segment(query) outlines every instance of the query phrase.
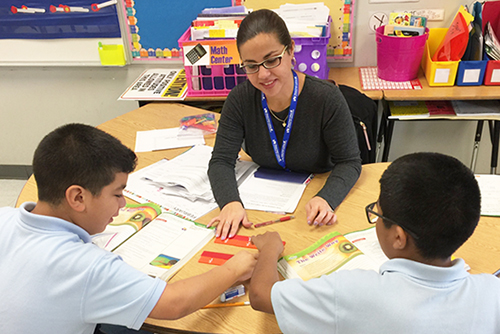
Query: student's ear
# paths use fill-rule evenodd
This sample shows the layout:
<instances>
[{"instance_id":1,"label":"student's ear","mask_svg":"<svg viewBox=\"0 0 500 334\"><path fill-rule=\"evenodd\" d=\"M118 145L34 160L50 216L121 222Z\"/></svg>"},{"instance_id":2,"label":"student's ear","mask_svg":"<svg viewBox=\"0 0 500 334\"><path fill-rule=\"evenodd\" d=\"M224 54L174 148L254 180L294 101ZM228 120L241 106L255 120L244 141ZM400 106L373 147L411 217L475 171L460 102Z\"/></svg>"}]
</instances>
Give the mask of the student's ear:
<instances>
[{"instance_id":1,"label":"student's ear","mask_svg":"<svg viewBox=\"0 0 500 334\"><path fill-rule=\"evenodd\" d=\"M408 238L406 233L401 227L397 225L393 225L393 230L394 228L393 234L394 232L393 245L394 249L401 250L402 250L407 246Z\"/></svg>"},{"instance_id":2,"label":"student's ear","mask_svg":"<svg viewBox=\"0 0 500 334\"><path fill-rule=\"evenodd\" d=\"M82 187L78 185L72 185L66 189L65 196L67 202L70 207L74 210L78 212L83 212L85 209L85 199L87 195L87 191Z\"/></svg>"},{"instance_id":3,"label":"student's ear","mask_svg":"<svg viewBox=\"0 0 500 334\"><path fill-rule=\"evenodd\" d=\"M292 39L291 47L290 49L290 53L292 57L294 56L295 44L294 40Z\"/></svg>"}]
</instances>

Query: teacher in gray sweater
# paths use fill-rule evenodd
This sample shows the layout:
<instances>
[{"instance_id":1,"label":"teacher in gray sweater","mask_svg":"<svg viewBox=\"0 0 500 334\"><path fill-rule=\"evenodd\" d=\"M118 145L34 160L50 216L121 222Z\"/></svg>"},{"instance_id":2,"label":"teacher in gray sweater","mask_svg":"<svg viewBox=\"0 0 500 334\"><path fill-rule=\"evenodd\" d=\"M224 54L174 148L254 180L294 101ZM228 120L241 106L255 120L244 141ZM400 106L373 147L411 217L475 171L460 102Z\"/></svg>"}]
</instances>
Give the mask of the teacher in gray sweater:
<instances>
[{"instance_id":1,"label":"teacher in gray sweater","mask_svg":"<svg viewBox=\"0 0 500 334\"><path fill-rule=\"evenodd\" d=\"M208 173L214 196L222 211L208 225L217 225L216 235L223 239L232 237L237 233L240 223L247 228L251 226L238 193L234 170L239 151L242 146L254 162L264 167L300 172L317 173L332 171L323 188L306 205L307 223L321 226L334 224L337 218L333 210L341 203L358 178L361 170L361 161L353 123L346 101L340 91L334 84L293 70L294 54L294 44L283 20L271 10L258 10L248 15L242 22L238 31L237 44L243 68L247 72L248 80L238 85L230 92L223 107Z\"/></svg>"}]
</instances>

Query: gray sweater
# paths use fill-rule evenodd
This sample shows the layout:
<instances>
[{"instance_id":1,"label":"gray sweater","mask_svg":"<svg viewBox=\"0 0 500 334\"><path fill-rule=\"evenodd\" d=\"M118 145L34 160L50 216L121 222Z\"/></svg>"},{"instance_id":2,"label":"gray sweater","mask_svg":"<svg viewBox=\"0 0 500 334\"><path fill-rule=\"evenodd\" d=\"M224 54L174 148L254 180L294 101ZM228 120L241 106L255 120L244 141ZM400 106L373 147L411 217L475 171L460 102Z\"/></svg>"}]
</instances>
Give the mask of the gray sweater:
<instances>
[{"instance_id":1,"label":"gray sweater","mask_svg":"<svg viewBox=\"0 0 500 334\"><path fill-rule=\"evenodd\" d=\"M332 171L324 186L317 195L325 199L333 209L341 203L358 178L361 170L361 162L359 149L352 119L348 106L340 90L333 83L310 76L306 76L305 82L299 97L285 159L287 168L297 172L320 173ZM269 168L282 169L276 159L272 146L261 103L261 93L247 80L234 88L227 97L221 113L215 145L209 165L208 175L215 198L220 208L233 201L240 201L234 170L235 162L242 146L256 164ZM284 129L281 123L271 116L280 148L283 140ZM282 120L287 116L289 108L275 114Z\"/></svg>"}]
</instances>

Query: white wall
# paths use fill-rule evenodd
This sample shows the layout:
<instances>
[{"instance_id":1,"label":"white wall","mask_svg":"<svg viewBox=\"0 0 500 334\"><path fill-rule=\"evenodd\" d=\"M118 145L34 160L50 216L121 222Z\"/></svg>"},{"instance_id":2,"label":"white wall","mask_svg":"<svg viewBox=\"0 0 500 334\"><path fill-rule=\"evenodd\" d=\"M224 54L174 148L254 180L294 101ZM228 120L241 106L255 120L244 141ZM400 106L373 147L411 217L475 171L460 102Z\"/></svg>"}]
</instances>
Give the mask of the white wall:
<instances>
[{"instance_id":1,"label":"white wall","mask_svg":"<svg viewBox=\"0 0 500 334\"><path fill-rule=\"evenodd\" d=\"M116 100L120 95L142 72L147 67L133 64L122 68L88 67L0 67L0 160L0 164L23 164L30 165L33 152L41 138L56 127L69 122L81 122L96 125L137 108L137 102ZM469 166L471 157L476 124L472 122L418 121L420 122L396 122L389 161L407 153L418 151L436 151L453 155ZM331 66L376 66L375 35L369 30L368 20L373 12L386 12L407 9L426 9L445 8L445 21L430 22L430 27L448 27L461 1L457 0L422 0L415 2L384 4L372 4L367 0L355 0L355 12L354 63L335 64ZM490 155L489 131L485 129L476 172L489 173Z\"/></svg>"}]
</instances>

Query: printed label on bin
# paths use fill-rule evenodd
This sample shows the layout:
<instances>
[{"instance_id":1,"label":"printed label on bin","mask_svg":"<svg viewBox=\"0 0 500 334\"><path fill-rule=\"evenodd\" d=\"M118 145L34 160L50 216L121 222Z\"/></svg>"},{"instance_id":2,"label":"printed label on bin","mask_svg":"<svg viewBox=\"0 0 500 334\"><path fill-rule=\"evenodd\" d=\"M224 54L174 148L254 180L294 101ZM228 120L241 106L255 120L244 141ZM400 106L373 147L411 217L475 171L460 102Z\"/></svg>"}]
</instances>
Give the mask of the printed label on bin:
<instances>
[{"instance_id":1,"label":"printed label on bin","mask_svg":"<svg viewBox=\"0 0 500 334\"><path fill-rule=\"evenodd\" d=\"M211 65L220 65L239 64L240 62L238 51L235 43L228 43L228 41L197 41L197 43L193 45L186 45L185 42L183 46L184 56L184 66L202 65L206 66Z\"/></svg>"}]
</instances>

